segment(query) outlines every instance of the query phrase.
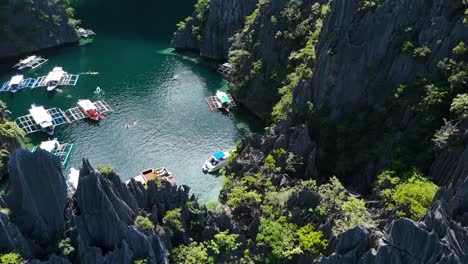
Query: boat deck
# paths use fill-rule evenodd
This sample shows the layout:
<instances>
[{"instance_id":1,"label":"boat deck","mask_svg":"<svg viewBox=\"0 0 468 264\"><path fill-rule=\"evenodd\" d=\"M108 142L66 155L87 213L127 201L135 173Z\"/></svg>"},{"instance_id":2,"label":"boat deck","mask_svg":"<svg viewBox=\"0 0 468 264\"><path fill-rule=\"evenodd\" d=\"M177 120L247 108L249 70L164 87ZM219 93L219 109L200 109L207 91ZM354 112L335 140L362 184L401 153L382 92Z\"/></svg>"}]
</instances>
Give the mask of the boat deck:
<instances>
[{"instance_id":1,"label":"boat deck","mask_svg":"<svg viewBox=\"0 0 468 264\"><path fill-rule=\"evenodd\" d=\"M33 133L42 130L40 126L36 124L31 114L28 115L22 116L15 119L15 122L18 128L22 129L26 134ZM52 123L56 126L71 122L70 120L62 110L58 108L52 108L45 111L52 117Z\"/></svg>"},{"instance_id":2,"label":"boat deck","mask_svg":"<svg viewBox=\"0 0 468 264\"><path fill-rule=\"evenodd\" d=\"M224 108L223 107L221 102L217 96L208 96L204 98L209 107L211 111L214 111L216 109ZM233 98L230 94L227 94L229 101L230 106L233 107L237 106Z\"/></svg>"},{"instance_id":3,"label":"boat deck","mask_svg":"<svg viewBox=\"0 0 468 264\"><path fill-rule=\"evenodd\" d=\"M79 77L79 75L73 74L66 74L60 81L58 84L59 85L64 85L75 86L78 81ZM32 88L40 87L44 87L48 85L47 84L45 81L45 80L47 76L42 76L38 78L36 83Z\"/></svg>"},{"instance_id":4,"label":"boat deck","mask_svg":"<svg viewBox=\"0 0 468 264\"><path fill-rule=\"evenodd\" d=\"M37 81L37 79L33 78L26 78L28 79L23 79L18 86L17 90L19 90L27 88L33 88L35 85ZM0 92L6 92L10 91L10 87L8 86L10 82L11 81L8 81L4 83L0 89Z\"/></svg>"},{"instance_id":5,"label":"boat deck","mask_svg":"<svg viewBox=\"0 0 468 264\"><path fill-rule=\"evenodd\" d=\"M72 122L83 119L87 117L79 108L80 107L75 107L67 110L65 112ZM113 111L113 110L107 102L103 101L97 101L93 103L94 105L101 114L104 113Z\"/></svg>"}]
</instances>

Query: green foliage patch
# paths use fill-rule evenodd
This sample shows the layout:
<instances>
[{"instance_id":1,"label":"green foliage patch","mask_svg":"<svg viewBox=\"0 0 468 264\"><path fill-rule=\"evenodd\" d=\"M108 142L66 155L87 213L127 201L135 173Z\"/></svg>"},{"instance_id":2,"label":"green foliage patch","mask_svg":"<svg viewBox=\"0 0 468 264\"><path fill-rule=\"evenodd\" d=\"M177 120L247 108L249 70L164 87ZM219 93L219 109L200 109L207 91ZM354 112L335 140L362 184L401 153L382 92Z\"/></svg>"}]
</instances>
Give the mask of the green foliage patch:
<instances>
[{"instance_id":1,"label":"green foliage patch","mask_svg":"<svg viewBox=\"0 0 468 264\"><path fill-rule=\"evenodd\" d=\"M0 255L0 263L5 264L13 264L24 263L24 261L20 254L19 254L15 252L11 252L9 253L8 253Z\"/></svg>"},{"instance_id":2,"label":"green foliage patch","mask_svg":"<svg viewBox=\"0 0 468 264\"><path fill-rule=\"evenodd\" d=\"M140 215L136 217L135 224L141 231L148 232L154 229L154 224L146 217Z\"/></svg>"},{"instance_id":3,"label":"green foliage patch","mask_svg":"<svg viewBox=\"0 0 468 264\"><path fill-rule=\"evenodd\" d=\"M110 174L114 171L113 167L110 165L108 165L98 164L96 168L99 173L105 176L106 176Z\"/></svg>"}]
</instances>

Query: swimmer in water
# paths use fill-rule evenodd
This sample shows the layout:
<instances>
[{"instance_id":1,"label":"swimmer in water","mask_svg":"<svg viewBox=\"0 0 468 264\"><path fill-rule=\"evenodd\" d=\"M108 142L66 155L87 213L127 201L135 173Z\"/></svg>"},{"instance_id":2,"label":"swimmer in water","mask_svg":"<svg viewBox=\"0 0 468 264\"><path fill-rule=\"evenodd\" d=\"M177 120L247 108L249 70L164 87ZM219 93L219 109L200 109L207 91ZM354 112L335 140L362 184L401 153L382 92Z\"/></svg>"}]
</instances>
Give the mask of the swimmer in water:
<instances>
[{"instance_id":1,"label":"swimmer in water","mask_svg":"<svg viewBox=\"0 0 468 264\"><path fill-rule=\"evenodd\" d=\"M127 129L132 127L136 126L136 123L138 122L130 122L125 125L125 126Z\"/></svg>"}]
</instances>

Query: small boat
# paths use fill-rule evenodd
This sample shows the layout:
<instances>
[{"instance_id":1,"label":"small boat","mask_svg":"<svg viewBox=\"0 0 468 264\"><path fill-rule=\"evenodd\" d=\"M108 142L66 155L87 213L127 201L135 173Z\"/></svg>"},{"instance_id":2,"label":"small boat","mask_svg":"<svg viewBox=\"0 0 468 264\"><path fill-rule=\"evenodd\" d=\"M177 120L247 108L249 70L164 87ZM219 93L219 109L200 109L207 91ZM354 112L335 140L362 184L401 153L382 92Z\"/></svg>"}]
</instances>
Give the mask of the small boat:
<instances>
[{"instance_id":1,"label":"small boat","mask_svg":"<svg viewBox=\"0 0 468 264\"><path fill-rule=\"evenodd\" d=\"M52 91L56 89L58 85L58 82L57 81L53 81L49 83L47 87L47 91Z\"/></svg>"},{"instance_id":2,"label":"small boat","mask_svg":"<svg viewBox=\"0 0 468 264\"><path fill-rule=\"evenodd\" d=\"M54 133L54 127L52 116L45 110L43 106L35 106L34 103L29 111L35 123L40 126L41 130L44 132L48 133L49 135L53 135Z\"/></svg>"},{"instance_id":3,"label":"small boat","mask_svg":"<svg viewBox=\"0 0 468 264\"><path fill-rule=\"evenodd\" d=\"M227 161L230 156L230 152L224 152L220 151L215 153L207 160L205 162L203 165L202 170L205 173L211 173L216 171L227 165Z\"/></svg>"},{"instance_id":4,"label":"small boat","mask_svg":"<svg viewBox=\"0 0 468 264\"><path fill-rule=\"evenodd\" d=\"M226 76L230 75L232 71L232 65L229 63L224 63L220 65L219 66L217 70L218 73Z\"/></svg>"},{"instance_id":5,"label":"small boat","mask_svg":"<svg viewBox=\"0 0 468 264\"><path fill-rule=\"evenodd\" d=\"M15 93L20 89L20 85L24 78L23 75L16 75L12 77L8 84L8 90L13 93Z\"/></svg>"},{"instance_id":6,"label":"small boat","mask_svg":"<svg viewBox=\"0 0 468 264\"><path fill-rule=\"evenodd\" d=\"M45 81L44 81L47 86L47 91L54 91L58 86L62 80L67 74L65 71L63 71L62 67L54 67L52 71L46 76Z\"/></svg>"},{"instance_id":7,"label":"small boat","mask_svg":"<svg viewBox=\"0 0 468 264\"><path fill-rule=\"evenodd\" d=\"M100 113L94 103L87 99L80 99L77 104L78 104L78 108L89 118L92 120L97 121L100 119L105 119L101 112Z\"/></svg>"},{"instance_id":8,"label":"small boat","mask_svg":"<svg viewBox=\"0 0 468 264\"><path fill-rule=\"evenodd\" d=\"M89 29L79 28L77 32L78 32L78 35L82 38L86 39L90 37L91 36L97 35L95 33L95 32Z\"/></svg>"}]
</instances>

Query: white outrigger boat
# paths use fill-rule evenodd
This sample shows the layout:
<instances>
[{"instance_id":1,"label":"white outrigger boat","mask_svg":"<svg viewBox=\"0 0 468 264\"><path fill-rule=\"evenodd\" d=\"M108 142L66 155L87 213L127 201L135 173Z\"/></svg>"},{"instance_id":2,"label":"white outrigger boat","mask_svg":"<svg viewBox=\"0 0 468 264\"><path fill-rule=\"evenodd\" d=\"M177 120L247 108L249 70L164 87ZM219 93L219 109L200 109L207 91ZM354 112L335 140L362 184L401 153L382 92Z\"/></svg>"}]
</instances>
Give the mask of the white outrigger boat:
<instances>
[{"instance_id":1,"label":"white outrigger boat","mask_svg":"<svg viewBox=\"0 0 468 264\"><path fill-rule=\"evenodd\" d=\"M230 152L224 152L220 151L215 153L208 160L207 159L203 165L202 170L205 173L211 173L216 171L227 165L227 161L230 156Z\"/></svg>"},{"instance_id":2,"label":"white outrigger boat","mask_svg":"<svg viewBox=\"0 0 468 264\"><path fill-rule=\"evenodd\" d=\"M47 87L47 91L52 91L56 89L58 85L59 86L66 85L71 86L75 86L78 81L79 77L79 74L70 74L64 71L62 67L54 67L52 71L46 76L42 76L35 79L35 82L32 88L41 87Z\"/></svg>"},{"instance_id":3,"label":"white outrigger boat","mask_svg":"<svg viewBox=\"0 0 468 264\"><path fill-rule=\"evenodd\" d=\"M47 75L44 81L47 86L47 91L52 91L56 89L62 80L67 74L65 71L63 71L62 67L54 67L52 71Z\"/></svg>"},{"instance_id":4,"label":"white outrigger boat","mask_svg":"<svg viewBox=\"0 0 468 264\"><path fill-rule=\"evenodd\" d=\"M61 162L62 166L64 166L68 160L69 157L73 147L73 144L66 143L60 144L56 137L52 140L44 141L38 146L34 147L31 151L31 152L35 152L38 148L45 150L58 157L59 157Z\"/></svg>"},{"instance_id":5,"label":"white outrigger boat","mask_svg":"<svg viewBox=\"0 0 468 264\"><path fill-rule=\"evenodd\" d=\"M237 105L233 98L230 94L221 91L217 91L215 96L211 96L205 97L205 99L211 111L215 109L220 109L224 110L229 113L230 112L230 108L233 107L237 106Z\"/></svg>"},{"instance_id":6,"label":"white outrigger boat","mask_svg":"<svg viewBox=\"0 0 468 264\"><path fill-rule=\"evenodd\" d=\"M61 109L57 108L46 109L42 106L35 106L34 103L29 111L29 115L22 116L15 119L15 122L18 127L23 130L26 134L33 133L38 131L42 131L52 135L54 131L55 126L71 122Z\"/></svg>"},{"instance_id":7,"label":"white outrigger boat","mask_svg":"<svg viewBox=\"0 0 468 264\"><path fill-rule=\"evenodd\" d=\"M99 101L93 102L87 99L80 99L77 104L77 107L72 108L65 111L68 117L74 121L79 120L86 118L96 121L105 119L104 113L114 111L107 102L103 101Z\"/></svg>"},{"instance_id":8,"label":"white outrigger boat","mask_svg":"<svg viewBox=\"0 0 468 264\"><path fill-rule=\"evenodd\" d=\"M13 68L17 68L20 70L28 67L32 69L39 67L48 61L48 59L45 59L41 57L34 55L33 55L19 61L20 62L13 66Z\"/></svg>"}]
</instances>

